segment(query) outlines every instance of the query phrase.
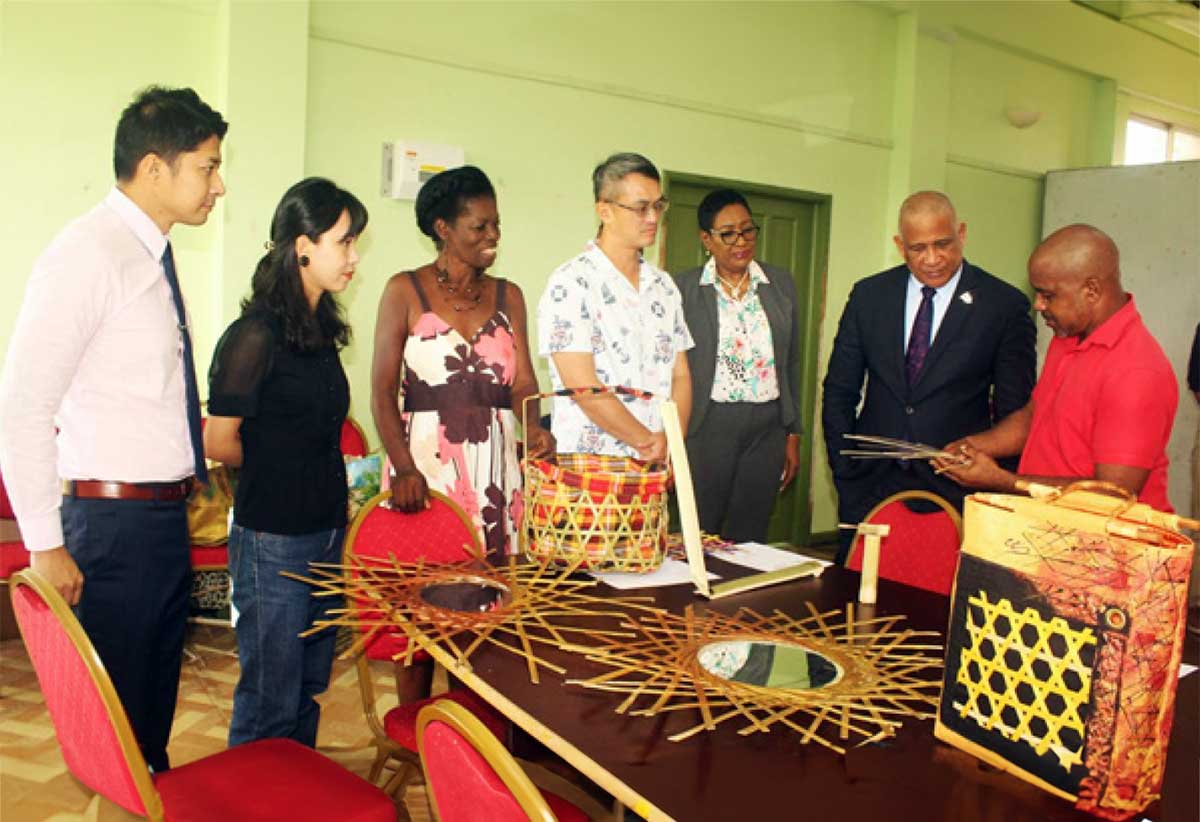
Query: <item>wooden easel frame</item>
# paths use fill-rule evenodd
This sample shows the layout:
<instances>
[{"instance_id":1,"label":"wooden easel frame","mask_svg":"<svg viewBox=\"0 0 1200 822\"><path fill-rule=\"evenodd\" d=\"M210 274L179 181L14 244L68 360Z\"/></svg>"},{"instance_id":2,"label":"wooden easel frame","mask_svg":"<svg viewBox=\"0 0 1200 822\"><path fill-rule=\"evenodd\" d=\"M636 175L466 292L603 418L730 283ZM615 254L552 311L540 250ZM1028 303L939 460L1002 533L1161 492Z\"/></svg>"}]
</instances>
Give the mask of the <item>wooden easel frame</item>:
<instances>
[{"instance_id":1,"label":"wooden easel frame","mask_svg":"<svg viewBox=\"0 0 1200 822\"><path fill-rule=\"evenodd\" d=\"M698 594L708 599L717 599L791 580L820 575L824 567L816 560L801 563L795 566L757 574L711 585L708 580L692 480L683 433L676 404L670 399L661 402L661 414L671 460L674 467L674 477L682 534L692 580Z\"/></svg>"}]
</instances>

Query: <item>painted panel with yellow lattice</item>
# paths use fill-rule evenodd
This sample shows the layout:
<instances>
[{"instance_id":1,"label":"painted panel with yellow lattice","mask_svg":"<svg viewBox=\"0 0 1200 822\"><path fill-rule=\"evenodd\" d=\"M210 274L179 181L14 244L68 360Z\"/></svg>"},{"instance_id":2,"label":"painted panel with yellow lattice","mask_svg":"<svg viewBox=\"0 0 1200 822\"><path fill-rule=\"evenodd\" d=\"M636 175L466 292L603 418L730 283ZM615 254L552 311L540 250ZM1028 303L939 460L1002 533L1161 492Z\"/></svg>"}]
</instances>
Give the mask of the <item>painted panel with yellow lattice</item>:
<instances>
[{"instance_id":1,"label":"painted panel with yellow lattice","mask_svg":"<svg viewBox=\"0 0 1200 822\"><path fill-rule=\"evenodd\" d=\"M1183 620L1193 547L1165 516L1144 506L1085 490L1040 499L990 494L969 496L965 509L963 546L952 602L943 693L934 733L940 738L1071 801L1081 809L1109 819L1128 819L1154 800L1161 785L1183 644Z\"/></svg>"}]
</instances>

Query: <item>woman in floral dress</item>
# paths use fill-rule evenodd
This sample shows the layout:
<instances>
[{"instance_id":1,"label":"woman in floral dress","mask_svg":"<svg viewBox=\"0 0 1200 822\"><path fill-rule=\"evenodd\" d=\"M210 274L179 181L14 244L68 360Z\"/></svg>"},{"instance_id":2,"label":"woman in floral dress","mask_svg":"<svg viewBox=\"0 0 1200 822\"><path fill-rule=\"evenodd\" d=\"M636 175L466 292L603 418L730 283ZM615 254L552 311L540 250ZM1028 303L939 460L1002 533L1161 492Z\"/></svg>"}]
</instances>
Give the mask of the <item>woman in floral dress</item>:
<instances>
[{"instance_id":1,"label":"woman in floral dress","mask_svg":"<svg viewBox=\"0 0 1200 822\"><path fill-rule=\"evenodd\" d=\"M516 457L517 423L524 398L538 391L527 342L525 301L519 286L484 273L496 259L500 227L494 189L483 171L467 165L438 174L424 184L416 201L417 226L434 241L439 253L433 263L392 276L382 295L376 328L372 378L372 414L395 473L392 488L393 504L408 513L427 505L429 487L451 496L475 522L490 556L515 553L521 514L521 474ZM538 403L530 402L528 439L531 454L553 453L553 438L538 423Z\"/></svg>"}]
</instances>

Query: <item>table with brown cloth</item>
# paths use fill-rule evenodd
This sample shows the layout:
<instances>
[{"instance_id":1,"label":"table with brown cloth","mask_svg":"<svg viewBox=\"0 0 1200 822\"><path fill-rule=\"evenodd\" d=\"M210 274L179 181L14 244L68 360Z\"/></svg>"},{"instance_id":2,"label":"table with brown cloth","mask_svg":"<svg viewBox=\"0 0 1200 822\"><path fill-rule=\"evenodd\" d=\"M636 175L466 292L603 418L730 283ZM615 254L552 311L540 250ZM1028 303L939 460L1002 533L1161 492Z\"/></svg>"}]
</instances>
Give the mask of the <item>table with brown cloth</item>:
<instances>
[{"instance_id":1,"label":"table with brown cloth","mask_svg":"<svg viewBox=\"0 0 1200 822\"><path fill-rule=\"evenodd\" d=\"M726 723L678 743L666 737L696 725L698 711L678 711L651 717L620 715L613 710L627 697L565 684L555 675L543 671L541 684L531 684L524 659L485 643L471 656L472 672L455 673L519 726L644 818L699 822L743 820L996 820L1002 822L1096 819L1060 799L934 739L932 720L905 719L896 737L838 754L818 744L802 744L799 735L778 725L768 733L738 734L739 723ZM688 605L730 614L745 606L765 616L777 609L791 615L806 616L808 601L823 612L856 600L859 574L831 565L821 577L782 584L712 602L697 597L690 584L622 593L601 584L593 589L598 596L646 595L666 609L679 614ZM1200 817L1200 672L1181 679L1162 795L1142 816L1157 822L1193 822ZM944 643L949 598L881 580L875 607L855 605L856 619L904 614L903 627L937 631ZM570 678L584 678L606 670L579 657L539 646L538 656L566 667ZM709 569L727 580L753 572L709 557ZM1200 641L1189 635L1183 660L1195 666L1200 655ZM453 660L438 648L434 654L445 665Z\"/></svg>"}]
</instances>

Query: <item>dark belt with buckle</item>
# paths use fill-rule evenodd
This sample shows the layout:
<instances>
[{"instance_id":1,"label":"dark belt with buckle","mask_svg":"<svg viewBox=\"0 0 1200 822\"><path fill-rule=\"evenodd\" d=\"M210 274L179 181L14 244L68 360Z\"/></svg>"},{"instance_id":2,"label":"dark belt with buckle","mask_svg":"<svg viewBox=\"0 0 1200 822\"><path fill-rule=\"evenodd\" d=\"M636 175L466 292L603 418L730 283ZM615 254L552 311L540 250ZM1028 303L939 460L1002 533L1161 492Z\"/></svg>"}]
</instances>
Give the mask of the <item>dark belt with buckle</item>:
<instances>
[{"instance_id":1,"label":"dark belt with buckle","mask_svg":"<svg viewBox=\"0 0 1200 822\"><path fill-rule=\"evenodd\" d=\"M188 497L194 485L194 478L189 477L182 480L171 482L132 483L113 481L89 480L64 480L63 485L64 495L82 499L100 499L172 502L183 500Z\"/></svg>"}]
</instances>

